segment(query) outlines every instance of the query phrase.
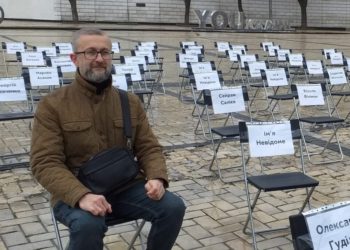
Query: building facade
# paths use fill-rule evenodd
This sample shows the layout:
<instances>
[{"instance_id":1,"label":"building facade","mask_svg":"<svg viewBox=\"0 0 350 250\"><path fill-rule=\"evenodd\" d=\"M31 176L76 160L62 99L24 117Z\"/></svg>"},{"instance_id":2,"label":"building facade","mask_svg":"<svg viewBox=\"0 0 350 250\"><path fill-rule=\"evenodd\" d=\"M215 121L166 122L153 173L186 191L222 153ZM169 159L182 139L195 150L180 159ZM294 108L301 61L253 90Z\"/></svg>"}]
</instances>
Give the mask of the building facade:
<instances>
[{"instance_id":1,"label":"building facade","mask_svg":"<svg viewBox=\"0 0 350 250\"><path fill-rule=\"evenodd\" d=\"M184 0L77 0L80 21L109 22L129 22L178 24L184 22L184 17L185 7ZM6 18L23 19L56 20L68 21L71 20L71 8L68 0L2 0L1 4L5 11ZM308 26L313 27L338 28L350 28L350 0L334 0L330 1L322 0L314 0L309 2L307 9L308 19ZM257 19L278 19L290 22L292 26L300 26L300 8L297 0L243 0L243 7L246 18ZM193 0L191 4L191 10L199 9L202 10L221 10L227 12L237 12L237 0L205 0L197 1ZM195 13L190 11L190 23L198 23Z\"/></svg>"}]
</instances>

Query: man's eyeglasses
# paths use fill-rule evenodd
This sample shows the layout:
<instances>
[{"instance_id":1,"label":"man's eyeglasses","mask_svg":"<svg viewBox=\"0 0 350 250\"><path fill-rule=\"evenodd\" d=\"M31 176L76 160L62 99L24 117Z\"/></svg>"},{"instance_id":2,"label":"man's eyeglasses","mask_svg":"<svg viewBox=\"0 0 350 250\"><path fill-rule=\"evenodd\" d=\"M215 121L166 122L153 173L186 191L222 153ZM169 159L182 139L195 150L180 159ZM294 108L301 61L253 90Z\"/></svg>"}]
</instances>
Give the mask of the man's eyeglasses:
<instances>
[{"instance_id":1,"label":"man's eyeglasses","mask_svg":"<svg viewBox=\"0 0 350 250\"><path fill-rule=\"evenodd\" d=\"M100 54L102 58L107 60L112 58L112 56L114 52L112 51L107 50L103 50L99 51L91 49L90 49L83 51L79 52L75 52L75 54L84 54L85 58L89 60L95 60L97 58L98 54Z\"/></svg>"}]
</instances>

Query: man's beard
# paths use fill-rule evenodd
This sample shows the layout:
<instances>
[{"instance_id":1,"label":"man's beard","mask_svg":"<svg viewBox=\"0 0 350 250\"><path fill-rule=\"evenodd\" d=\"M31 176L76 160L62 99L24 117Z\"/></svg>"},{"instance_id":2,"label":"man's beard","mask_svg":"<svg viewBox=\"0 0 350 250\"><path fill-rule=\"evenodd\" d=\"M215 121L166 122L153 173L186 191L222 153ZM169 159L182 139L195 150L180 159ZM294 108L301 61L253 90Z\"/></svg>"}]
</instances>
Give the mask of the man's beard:
<instances>
[{"instance_id":1,"label":"man's beard","mask_svg":"<svg viewBox=\"0 0 350 250\"><path fill-rule=\"evenodd\" d=\"M110 66L106 66L106 68L104 72L98 72L98 73L94 71L91 68L84 72L81 72L81 73L85 79L91 82L98 83L100 83L106 80L110 77L112 69L112 65L108 65Z\"/></svg>"}]
</instances>

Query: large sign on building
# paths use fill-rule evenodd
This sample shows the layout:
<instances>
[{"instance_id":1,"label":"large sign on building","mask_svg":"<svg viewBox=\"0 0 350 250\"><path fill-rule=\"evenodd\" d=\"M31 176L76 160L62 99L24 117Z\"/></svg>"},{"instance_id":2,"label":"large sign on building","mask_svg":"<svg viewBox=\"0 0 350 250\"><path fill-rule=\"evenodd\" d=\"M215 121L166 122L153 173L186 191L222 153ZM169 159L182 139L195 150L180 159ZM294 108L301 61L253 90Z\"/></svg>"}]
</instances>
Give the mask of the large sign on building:
<instances>
[{"instance_id":1,"label":"large sign on building","mask_svg":"<svg viewBox=\"0 0 350 250\"><path fill-rule=\"evenodd\" d=\"M240 12L232 13L234 12L227 12L219 10L200 10L196 9L194 12L196 16L199 21L199 28L207 28L208 21L210 25L209 29L210 28L215 29L226 29L249 30L269 31L276 30L291 30L290 24L288 20L265 19L246 19L244 13Z\"/></svg>"}]
</instances>

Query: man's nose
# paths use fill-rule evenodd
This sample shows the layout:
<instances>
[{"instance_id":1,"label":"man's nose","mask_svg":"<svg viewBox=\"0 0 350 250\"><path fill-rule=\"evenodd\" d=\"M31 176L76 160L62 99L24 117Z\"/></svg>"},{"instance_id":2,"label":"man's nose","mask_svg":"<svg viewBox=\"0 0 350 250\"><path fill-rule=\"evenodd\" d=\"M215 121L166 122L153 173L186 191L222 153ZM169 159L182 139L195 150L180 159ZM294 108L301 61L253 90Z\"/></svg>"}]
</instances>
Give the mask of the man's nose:
<instances>
[{"instance_id":1,"label":"man's nose","mask_svg":"<svg viewBox=\"0 0 350 250\"><path fill-rule=\"evenodd\" d=\"M103 61L104 60L102 56L101 52L98 52L95 60L98 61Z\"/></svg>"}]
</instances>

